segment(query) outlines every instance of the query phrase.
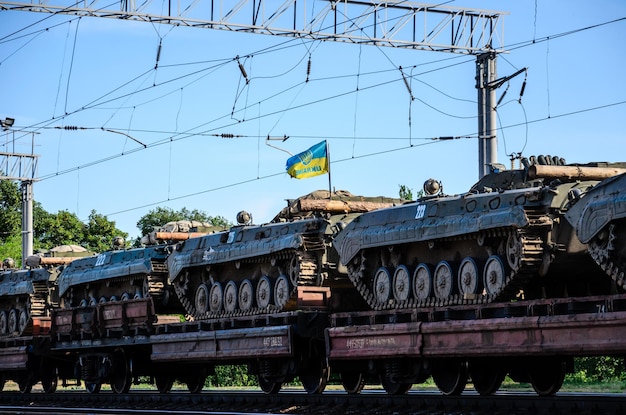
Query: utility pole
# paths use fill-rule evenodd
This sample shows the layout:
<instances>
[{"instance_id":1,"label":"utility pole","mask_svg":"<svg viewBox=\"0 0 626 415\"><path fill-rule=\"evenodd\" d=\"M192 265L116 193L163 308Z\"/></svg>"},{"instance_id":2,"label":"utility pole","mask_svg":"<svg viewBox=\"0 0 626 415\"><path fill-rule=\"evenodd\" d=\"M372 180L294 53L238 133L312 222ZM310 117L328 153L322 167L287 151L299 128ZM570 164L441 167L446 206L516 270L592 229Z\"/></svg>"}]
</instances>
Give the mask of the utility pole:
<instances>
[{"instance_id":1,"label":"utility pole","mask_svg":"<svg viewBox=\"0 0 626 415\"><path fill-rule=\"evenodd\" d=\"M478 164L479 179L490 172L490 165L497 162L497 121L495 108L496 98L496 87L492 86L496 78L496 52L491 51L477 55L476 66L476 87L478 91L478 153L479 157Z\"/></svg>"},{"instance_id":2,"label":"utility pole","mask_svg":"<svg viewBox=\"0 0 626 415\"><path fill-rule=\"evenodd\" d=\"M38 156L34 155L34 132L23 132L31 135L31 154L26 154L16 153L15 149L16 133L23 133L20 131L11 129L14 120L10 118L0 121L2 128L6 133L5 149L8 150L11 143L12 151L0 152L0 180L21 181L22 231L22 269L26 264L25 262L27 257L33 255L33 186L37 173L37 162Z\"/></svg>"}]
</instances>

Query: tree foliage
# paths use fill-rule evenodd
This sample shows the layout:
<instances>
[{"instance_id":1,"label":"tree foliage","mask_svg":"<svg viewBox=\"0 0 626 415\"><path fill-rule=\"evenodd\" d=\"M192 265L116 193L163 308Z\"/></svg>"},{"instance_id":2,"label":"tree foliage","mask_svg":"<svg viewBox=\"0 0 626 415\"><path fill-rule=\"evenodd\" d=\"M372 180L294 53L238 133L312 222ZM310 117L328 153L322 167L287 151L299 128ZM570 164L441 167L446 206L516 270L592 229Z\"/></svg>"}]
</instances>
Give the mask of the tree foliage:
<instances>
[{"instance_id":1,"label":"tree foliage","mask_svg":"<svg viewBox=\"0 0 626 415\"><path fill-rule=\"evenodd\" d=\"M3 242L10 238L17 232L19 232L21 224L21 193L16 182L7 180L0 180L0 241Z\"/></svg>"},{"instance_id":2,"label":"tree foliage","mask_svg":"<svg viewBox=\"0 0 626 415\"><path fill-rule=\"evenodd\" d=\"M177 211L166 207L157 207L141 217L136 226L140 229L142 235L150 234L154 229L164 225L169 222L180 221L185 220L206 222L216 226L229 226L230 224L228 220L220 216L210 216L205 212L197 209L189 210L187 208L183 208Z\"/></svg>"},{"instance_id":3,"label":"tree foliage","mask_svg":"<svg viewBox=\"0 0 626 415\"><path fill-rule=\"evenodd\" d=\"M112 239L116 236L128 237L128 234L115 227L115 222L109 220L104 216L92 210L87 223L83 223L77 215L66 210L62 210L56 213L47 212L38 202L33 201L33 246L34 250L43 249L48 249L61 245L80 245L93 252L100 252L110 249ZM0 260L10 257L20 264L22 259L21 250L21 192L17 183L7 180L0 180Z\"/></svg>"}]
</instances>

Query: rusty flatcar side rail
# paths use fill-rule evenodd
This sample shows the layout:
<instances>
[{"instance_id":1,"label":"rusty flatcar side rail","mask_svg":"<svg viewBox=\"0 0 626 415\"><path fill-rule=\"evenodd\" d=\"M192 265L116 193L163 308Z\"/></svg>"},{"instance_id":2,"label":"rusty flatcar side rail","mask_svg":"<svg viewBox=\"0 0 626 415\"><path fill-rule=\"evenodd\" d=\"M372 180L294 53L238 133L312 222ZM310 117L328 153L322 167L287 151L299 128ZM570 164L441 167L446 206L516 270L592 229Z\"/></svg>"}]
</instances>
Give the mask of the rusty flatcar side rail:
<instances>
[{"instance_id":1,"label":"rusty flatcar side rail","mask_svg":"<svg viewBox=\"0 0 626 415\"><path fill-rule=\"evenodd\" d=\"M392 313L349 313L331 316L331 326L326 333L327 356L332 360L404 357L469 357L561 354L576 356L626 353L626 295L531 301L476 307L451 307L446 310L409 310Z\"/></svg>"}]
</instances>

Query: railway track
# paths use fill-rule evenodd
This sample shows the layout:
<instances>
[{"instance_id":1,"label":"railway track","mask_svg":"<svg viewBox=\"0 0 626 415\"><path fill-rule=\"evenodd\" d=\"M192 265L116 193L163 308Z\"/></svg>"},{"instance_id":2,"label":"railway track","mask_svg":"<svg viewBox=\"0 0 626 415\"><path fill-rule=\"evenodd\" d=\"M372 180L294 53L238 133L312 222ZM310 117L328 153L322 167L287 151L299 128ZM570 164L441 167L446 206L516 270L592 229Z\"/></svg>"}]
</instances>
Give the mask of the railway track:
<instances>
[{"instance_id":1,"label":"railway track","mask_svg":"<svg viewBox=\"0 0 626 415\"><path fill-rule=\"evenodd\" d=\"M462 415L513 415L569 413L581 415L626 413L626 396L621 394L596 394L562 393L552 397L541 397L523 392L502 392L490 397L469 393L458 396L444 396L436 392L423 392L413 391L403 396L390 396L373 390L358 396L348 395L340 392L314 396L301 393L284 392L278 395L266 395L258 392L240 391L220 391L197 394L181 393L159 394L150 392L116 395L108 392L97 395L63 392L51 395L35 393L31 394L3 393L0 397L0 414L13 413L33 414L54 413L78 413L111 414L118 413L151 414L163 413L176 414L292 414L343 415L358 414L433 415L437 414Z\"/></svg>"}]
</instances>

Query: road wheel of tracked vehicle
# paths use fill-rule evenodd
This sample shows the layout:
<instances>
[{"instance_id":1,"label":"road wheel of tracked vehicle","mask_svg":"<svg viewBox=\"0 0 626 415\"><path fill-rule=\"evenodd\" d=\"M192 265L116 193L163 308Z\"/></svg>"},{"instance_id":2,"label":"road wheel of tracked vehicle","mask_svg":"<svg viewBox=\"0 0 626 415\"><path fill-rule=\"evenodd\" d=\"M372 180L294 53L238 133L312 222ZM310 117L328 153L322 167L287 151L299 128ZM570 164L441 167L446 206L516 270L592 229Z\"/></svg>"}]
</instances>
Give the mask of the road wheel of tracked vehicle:
<instances>
[{"instance_id":1,"label":"road wheel of tracked vehicle","mask_svg":"<svg viewBox=\"0 0 626 415\"><path fill-rule=\"evenodd\" d=\"M155 382L157 389L160 393L166 393L170 392L174 382L174 377L167 375L159 375L155 376Z\"/></svg>"},{"instance_id":2,"label":"road wheel of tracked vehicle","mask_svg":"<svg viewBox=\"0 0 626 415\"><path fill-rule=\"evenodd\" d=\"M88 393L92 394L96 394L100 392L101 388L101 383L99 382L85 382L85 388Z\"/></svg>"},{"instance_id":3,"label":"road wheel of tracked vehicle","mask_svg":"<svg viewBox=\"0 0 626 415\"><path fill-rule=\"evenodd\" d=\"M275 394L279 392L282 386L282 382L276 381L271 380L263 376L259 375L258 380L259 385L262 391L267 394Z\"/></svg>"},{"instance_id":4,"label":"road wheel of tracked vehicle","mask_svg":"<svg viewBox=\"0 0 626 415\"><path fill-rule=\"evenodd\" d=\"M284 275L280 275L277 279L274 286L274 302L277 307L281 309L286 305L289 300L290 296L290 285L288 277Z\"/></svg>"},{"instance_id":5,"label":"road wheel of tracked vehicle","mask_svg":"<svg viewBox=\"0 0 626 415\"><path fill-rule=\"evenodd\" d=\"M454 359L440 360L433 364L432 373L433 380L440 391L445 395L458 395L462 393L467 383L468 375L467 365L465 361Z\"/></svg>"},{"instance_id":6,"label":"road wheel of tracked vehicle","mask_svg":"<svg viewBox=\"0 0 626 415\"><path fill-rule=\"evenodd\" d=\"M204 284L200 284L197 289L195 295L195 309L198 314L203 314L207 312L209 307L209 288Z\"/></svg>"},{"instance_id":7,"label":"road wheel of tracked vehicle","mask_svg":"<svg viewBox=\"0 0 626 415\"><path fill-rule=\"evenodd\" d=\"M559 391L563 383L566 372L566 362L557 357L551 357L549 358L541 358L534 360L529 364L528 373L531 384L536 393L542 396L549 396L554 394Z\"/></svg>"},{"instance_id":8,"label":"road wheel of tracked vehicle","mask_svg":"<svg viewBox=\"0 0 626 415\"><path fill-rule=\"evenodd\" d=\"M506 375L506 371L500 363L496 361L489 361L489 359L476 359L469 362L469 374L475 389L480 395L490 395L496 392L500 387Z\"/></svg>"},{"instance_id":9,"label":"road wheel of tracked vehicle","mask_svg":"<svg viewBox=\"0 0 626 415\"><path fill-rule=\"evenodd\" d=\"M391 274L388 268L384 267L380 267L376 272L374 276L373 285L373 290L375 302L380 305L386 305L389 301L392 289L391 284L392 279Z\"/></svg>"},{"instance_id":10,"label":"road wheel of tracked vehicle","mask_svg":"<svg viewBox=\"0 0 626 415\"><path fill-rule=\"evenodd\" d=\"M468 295L476 294L478 290L480 276L480 272L475 260L471 257L467 257L460 263L458 274L458 285L460 294L463 295L470 294Z\"/></svg>"},{"instance_id":11,"label":"road wheel of tracked vehicle","mask_svg":"<svg viewBox=\"0 0 626 415\"><path fill-rule=\"evenodd\" d=\"M393 291L394 297L398 302L402 302L408 300L410 295L411 287L410 277L410 273L408 269L405 265L401 265L396 268L394 273L393 280Z\"/></svg>"},{"instance_id":12,"label":"road wheel of tracked vehicle","mask_svg":"<svg viewBox=\"0 0 626 415\"><path fill-rule=\"evenodd\" d=\"M254 291L253 286L250 280L246 279L241 282L239 287L238 294L238 299L239 307L241 311L249 311L253 307L254 299Z\"/></svg>"},{"instance_id":13,"label":"road wheel of tracked vehicle","mask_svg":"<svg viewBox=\"0 0 626 415\"><path fill-rule=\"evenodd\" d=\"M238 303L238 289L237 285L235 281L229 281L226 285L224 292L224 310L227 312L233 312L237 309Z\"/></svg>"},{"instance_id":14,"label":"road wheel of tracked vehicle","mask_svg":"<svg viewBox=\"0 0 626 415\"><path fill-rule=\"evenodd\" d=\"M221 282L214 282L211 286L209 293L209 308L211 312L218 312L222 310L223 305L224 291Z\"/></svg>"},{"instance_id":15,"label":"road wheel of tracked vehicle","mask_svg":"<svg viewBox=\"0 0 626 415\"><path fill-rule=\"evenodd\" d=\"M493 255L487 259L484 269L483 278L484 286L487 294L497 294L501 292L505 286L506 270L503 262L499 256Z\"/></svg>"},{"instance_id":16,"label":"road wheel of tracked vehicle","mask_svg":"<svg viewBox=\"0 0 626 415\"><path fill-rule=\"evenodd\" d=\"M26 309L23 309L19 311L18 324L18 332L22 334L25 330L28 324L30 318Z\"/></svg>"},{"instance_id":17,"label":"road wheel of tracked vehicle","mask_svg":"<svg viewBox=\"0 0 626 415\"><path fill-rule=\"evenodd\" d=\"M119 348L115 350L113 355L112 376L111 383L110 385L113 392L117 394L127 393L130 389L132 382L132 362L130 358L126 356L126 354L123 349Z\"/></svg>"},{"instance_id":18,"label":"road wheel of tracked vehicle","mask_svg":"<svg viewBox=\"0 0 626 415\"><path fill-rule=\"evenodd\" d=\"M270 304L272 300L273 289L271 281L268 276L262 276L257 285L256 295L256 299L257 305L259 309L266 309Z\"/></svg>"},{"instance_id":19,"label":"road wheel of tracked vehicle","mask_svg":"<svg viewBox=\"0 0 626 415\"><path fill-rule=\"evenodd\" d=\"M451 296L453 291L454 285L454 280L452 267L449 262L445 261L440 261L436 268L434 272L433 283L433 290L436 298L441 299L445 299Z\"/></svg>"},{"instance_id":20,"label":"road wheel of tracked vehicle","mask_svg":"<svg viewBox=\"0 0 626 415\"><path fill-rule=\"evenodd\" d=\"M120 301L128 301L130 298L130 294L127 292L123 292L121 296L120 297Z\"/></svg>"},{"instance_id":21,"label":"road wheel of tracked vehicle","mask_svg":"<svg viewBox=\"0 0 626 415\"><path fill-rule=\"evenodd\" d=\"M366 382L366 378L364 374L360 372L341 372L340 375L342 385L345 391L349 394L358 394L362 391L364 387Z\"/></svg>"},{"instance_id":22,"label":"road wheel of tracked vehicle","mask_svg":"<svg viewBox=\"0 0 626 415\"><path fill-rule=\"evenodd\" d=\"M299 373L298 375L305 390L309 394L321 394L324 390L329 379L330 371L329 367L320 362L311 368Z\"/></svg>"},{"instance_id":23,"label":"road wheel of tracked vehicle","mask_svg":"<svg viewBox=\"0 0 626 415\"><path fill-rule=\"evenodd\" d=\"M413 291L415 298L419 301L426 300L431 296L432 290L432 273L431 268L428 264L420 263L414 272L413 279Z\"/></svg>"},{"instance_id":24,"label":"road wheel of tracked vehicle","mask_svg":"<svg viewBox=\"0 0 626 415\"><path fill-rule=\"evenodd\" d=\"M516 232L511 234L507 237L506 246L506 256L507 262L510 268L514 271L519 270L521 266L521 262L523 255L523 243L519 234Z\"/></svg>"},{"instance_id":25,"label":"road wheel of tracked vehicle","mask_svg":"<svg viewBox=\"0 0 626 415\"><path fill-rule=\"evenodd\" d=\"M1 311L0 312L0 335L7 335L8 333L8 316L7 311L3 310Z\"/></svg>"},{"instance_id":26,"label":"road wheel of tracked vehicle","mask_svg":"<svg viewBox=\"0 0 626 415\"><path fill-rule=\"evenodd\" d=\"M8 318L8 330L9 334L13 333L18 331L18 326L19 314L17 310L18 309L13 308L9 311Z\"/></svg>"},{"instance_id":27,"label":"road wheel of tracked vehicle","mask_svg":"<svg viewBox=\"0 0 626 415\"><path fill-rule=\"evenodd\" d=\"M101 296L98 301L99 304L103 304L107 303L107 298L105 296Z\"/></svg>"}]
</instances>

